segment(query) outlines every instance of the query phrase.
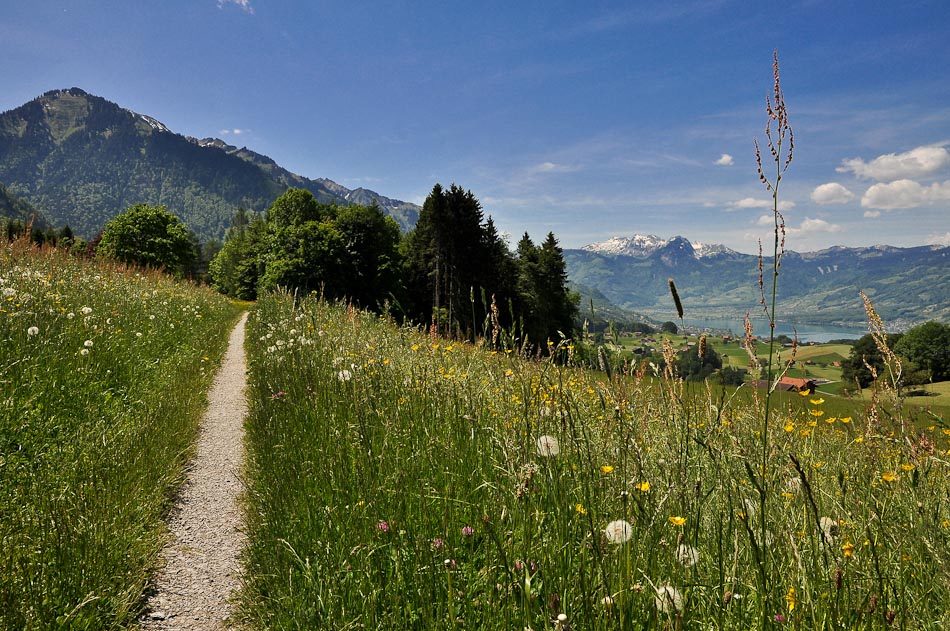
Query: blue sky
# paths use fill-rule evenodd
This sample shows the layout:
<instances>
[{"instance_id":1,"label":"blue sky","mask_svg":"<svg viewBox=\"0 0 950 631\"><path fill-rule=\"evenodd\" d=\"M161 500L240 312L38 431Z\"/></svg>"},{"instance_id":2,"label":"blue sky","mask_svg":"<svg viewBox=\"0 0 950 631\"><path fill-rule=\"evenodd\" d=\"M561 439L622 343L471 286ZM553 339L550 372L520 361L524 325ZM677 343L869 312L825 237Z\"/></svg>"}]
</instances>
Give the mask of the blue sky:
<instances>
[{"instance_id":1,"label":"blue sky","mask_svg":"<svg viewBox=\"0 0 950 631\"><path fill-rule=\"evenodd\" d=\"M783 189L791 249L808 250L834 245L950 243L950 4L944 0L917 2L618 2L334 2L286 0L5 0L0 11L0 110L10 109L50 89L76 86L158 119L177 132L199 137L212 136L267 154L292 171L420 203L435 182L455 182L473 191L504 231L539 236L552 229L567 248L635 232L721 243L743 251L754 251L767 196L755 176L752 141L765 127L764 99L771 86L771 53L777 47L797 151Z\"/></svg>"}]
</instances>

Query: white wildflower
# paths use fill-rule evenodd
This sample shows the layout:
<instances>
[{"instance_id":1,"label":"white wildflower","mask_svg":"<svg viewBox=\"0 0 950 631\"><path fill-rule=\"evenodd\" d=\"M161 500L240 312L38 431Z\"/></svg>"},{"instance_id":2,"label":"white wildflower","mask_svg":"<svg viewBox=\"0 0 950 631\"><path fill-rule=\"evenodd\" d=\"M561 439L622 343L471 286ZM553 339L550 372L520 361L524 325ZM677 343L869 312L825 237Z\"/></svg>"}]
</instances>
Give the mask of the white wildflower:
<instances>
[{"instance_id":1,"label":"white wildflower","mask_svg":"<svg viewBox=\"0 0 950 631\"><path fill-rule=\"evenodd\" d=\"M609 543L620 545L628 541L632 536L632 527L630 523L624 520L616 520L609 523L605 529L605 534Z\"/></svg>"},{"instance_id":2,"label":"white wildflower","mask_svg":"<svg viewBox=\"0 0 950 631\"><path fill-rule=\"evenodd\" d=\"M347 382L352 378L352 374L349 370L343 369L338 372L337 377L340 382Z\"/></svg>"},{"instance_id":3,"label":"white wildflower","mask_svg":"<svg viewBox=\"0 0 950 631\"><path fill-rule=\"evenodd\" d=\"M5 287L3 290L3 297L10 298L14 297L17 293L16 290L10 287Z\"/></svg>"},{"instance_id":4,"label":"white wildflower","mask_svg":"<svg viewBox=\"0 0 950 631\"><path fill-rule=\"evenodd\" d=\"M75 313L71 312L69 312L66 317L70 320L75 318Z\"/></svg>"},{"instance_id":5,"label":"white wildflower","mask_svg":"<svg viewBox=\"0 0 950 631\"><path fill-rule=\"evenodd\" d=\"M81 309L81 313L84 315L88 315L92 313L93 309L87 306L83 306Z\"/></svg>"},{"instance_id":6,"label":"white wildflower","mask_svg":"<svg viewBox=\"0 0 950 631\"><path fill-rule=\"evenodd\" d=\"M88 348L84 348L80 350L80 354L84 356L88 355L90 351L89 350Z\"/></svg>"},{"instance_id":7,"label":"white wildflower","mask_svg":"<svg viewBox=\"0 0 950 631\"><path fill-rule=\"evenodd\" d=\"M537 449L540 456L547 457L551 457L559 455L560 449L557 438L549 435L542 435L537 440Z\"/></svg>"}]
</instances>

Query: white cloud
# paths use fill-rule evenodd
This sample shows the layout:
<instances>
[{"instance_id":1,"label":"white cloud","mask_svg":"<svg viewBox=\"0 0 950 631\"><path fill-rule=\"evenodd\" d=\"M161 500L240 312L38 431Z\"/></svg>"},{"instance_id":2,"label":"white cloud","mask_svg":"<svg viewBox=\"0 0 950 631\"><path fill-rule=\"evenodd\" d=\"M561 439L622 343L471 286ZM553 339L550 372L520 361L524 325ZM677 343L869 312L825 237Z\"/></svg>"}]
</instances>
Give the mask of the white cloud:
<instances>
[{"instance_id":1,"label":"white cloud","mask_svg":"<svg viewBox=\"0 0 950 631\"><path fill-rule=\"evenodd\" d=\"M881 155L869 162L859 158L845 159L836 170L841 173L851 172L859 178L872 179L882 182L886 182L910 178L918 178L931 175L950 166L950 153L945 146L937 145L930 145L915 148L906 152Z\"/></svg>"},{"instance_id":2,"label":"white cloud","mask_svg":"<svg viewBox=\"0 0 950 631\"><path fill-rule=\"evenodd\" d=\"M864 218L876 218L881 216L881 212L876 210L868 210L863 213Z\"/></svg>"},{"instance_id":3,"label":"white cloud","mask_svg":"<svg viewBox=\"0 0 950 631\"><path fill-rule=\"evenodd\" d=\"M840 225L831 223L825 220L818 218L810 218L806 217L798 228L788 228L788 232L800 234L829 233L834 233L839 232L843 229Z\"/></svg>"},{"instance_id":4,"label":"white cloud","mask_svg":"<svg viewBox=\"0 0 950 631\"><path fill-rule=\"evenodd\" d=\"M748 197L728 204L729 208L734 209L771 209L773 206L773 201L768 199L760 199ZM785 211L795 207L795 203L790 201L779 201L779 211Z\"/></svg>"},{"instance_id":5,"label":"white cloud","mask_svg":"<svg viewBox=\"0 0 950 631\"><path fill-rule=\"evenodd\" d=\"M715 165L726 166L730 166L734 164L734 160L732 156L724 153L719 159L715 161Z\"/></svg>"},{"instance_id":6,"label":"white cloud","mask_svg":"<svg viewBox=\"0 0 950 631\"><path fill-rule=\"evenodd\" d=\"M942 234L931 234L928 238L927 244L931 245L946 246L950 246L950 232Z\"/></svg>"},{"instance_id":7,"label":"white cloud","mask_svg":"<svg viewBox=\"0 0 950 631\"><path fill-rule=\"evenodd\" d=\"M936 182L927 187L909 179L901 179L890 183L878 183L871 186L864 194L861 201L862 207L889 210L913 208L942 201L950 201L950 180L941 183Z\"/></svg>"},{"instance_id":8,"label":"white cloud","mask_svg":"<svg viewBox=\"0 0 950 631\"><path fill-rule=\"evenodd\" d=\"M217 5L219 9L223 8L227 4L231 4L235 5L239 7L244 11L249 14L254 14L254 9L251 5L251 0L218 0Z\"/></svg>"},{"instance_id":9,"label":"white cloud","mask_svg":"<svg viewBox=\"0 0 950 631\"><path fill-rule=\"evenodd\" d=\"M819 205L836 204L844 204L849 202L855 197L852 192L842 185L836 182L829 182L816 187L811 194L812 201Z\"/></svg>"},{"instance_id":10,"label":"white cloud","mask_svg":"<svg viewBox=\"0 0 950 631\"><path fill-rule=\"evenodd\" d=\"M233 129L222 129L218 132L222 135L241 135L250 131L246 129L236 128Z\"/></svg>"},{"instance_id":11,"label":"white cloud","mask_svg":"<svg viewBox=\"0 0 950 631\"><path fill-rule=\"evenodd\" d=\"M774 219L773 215L762 215L756 220L756 225L763 226L774 226Z\"/></svg>"}]
</instances>

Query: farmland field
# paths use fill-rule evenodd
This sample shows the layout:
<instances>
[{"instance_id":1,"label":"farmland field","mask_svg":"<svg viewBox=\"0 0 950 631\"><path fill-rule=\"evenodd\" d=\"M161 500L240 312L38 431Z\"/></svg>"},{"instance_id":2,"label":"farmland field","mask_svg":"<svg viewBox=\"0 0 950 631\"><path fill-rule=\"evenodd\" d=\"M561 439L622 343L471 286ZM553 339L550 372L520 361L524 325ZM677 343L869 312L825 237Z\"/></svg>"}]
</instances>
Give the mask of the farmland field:
<instances>
[{"instance_id":1,"label":"farmland field","mask_svg":"<svg viewBox=\"0 0 950 631\"><path fill-rule=\"evenodd\" d=\"M0 492L0 629L94 629L123 627L135 621L146 580L164 539L162 521L171 489L181 480L181 471L192 444L208 386L238 310L212 291L174 282L161 274L130 271L105 264L82 262L61 252L35 251L16 243L0 249Z\"/></svg>"},{"instance_id":2,"label":"farmland field","mask_svg":"<svg viewBox=\"0 0 950 631\"><path fill-rule=\"evenodd\" d=\"M933 628L950 623L950 582L944 569L950 561L950 482L946 426L899 425L894 408L880 406L874 416L858 415L820 397L783 396L768 428L768 451L763 454L761 404L751 392L730 399L727 392L639 374L606 376L549 362L527 362L503 347L493 350L428 337L363 313L315 301L268 295L250 319L249 520L248 578L242 600L244 614L258 628L326 628L613 629L657 626L675 628L748 628L777 621L801 628Z\"/></svg>"}]
</instances>

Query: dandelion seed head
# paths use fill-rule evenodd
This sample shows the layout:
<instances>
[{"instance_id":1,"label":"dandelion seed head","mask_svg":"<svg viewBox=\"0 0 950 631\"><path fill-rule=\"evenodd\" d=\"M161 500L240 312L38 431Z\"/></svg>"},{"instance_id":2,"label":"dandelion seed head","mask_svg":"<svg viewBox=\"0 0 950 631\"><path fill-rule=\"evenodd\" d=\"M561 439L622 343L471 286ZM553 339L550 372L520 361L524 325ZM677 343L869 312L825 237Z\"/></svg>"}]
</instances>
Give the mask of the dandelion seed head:
<instances>
[{"instance_id":1,"label":"dandelion seed head","mask_svg":"<svg viewBox=\"0 0 950 631\"><path fill-rule=\"evenodd\" d=\"M605 527L605 534L608 542L617 545L621 545L627 542L632 536L632 527L630 523L624 520L613 520Z\"/></svg>"},{"instance_id":2,"label":"dandelion seed head","mask_svg":"<svg viewBox=\"0 0 950 631\"><path fill-rule=\"evenodd\" d=\"M542 435L537 440L537 446L538 454L543 457L551 457L559 455L560 451L559 442L554 436L546 435Z\"/></svg>"},{"instance_id":3,"label":"dandelion seed head","mask_svg":"<svg viewBox=\"0 0 950 631\"><path fill-rule=\"evenodd\" d=\"M699 553L697 549L688 545L682 544L678 546L676 553L676 560L682 565L686 567L691 567L697 564L699 557Z\"/></svg>"},{"instance_id":4,"label":"dandelion seed head","mask_svg":"<svg viewBox=\"0 0 950 631\"><path fill-rule=\"evenodd\" d=\"M35 326L32 326L27 329L27 332L28 336L32 337L38 335L39 331L39 328Z\"/></svg>"},{"instance_id":5,"label":"dandelion seed head","mask_svg":"<svg viewBox=\"0 0 950 631\"><path fill-rule=\"evenodd\" d=\"M659 612L668 614L681 612L683 608L683 598L679 591L669 585L662 585L656 588L655 605Z\"/></svg>"}]
</instances>

